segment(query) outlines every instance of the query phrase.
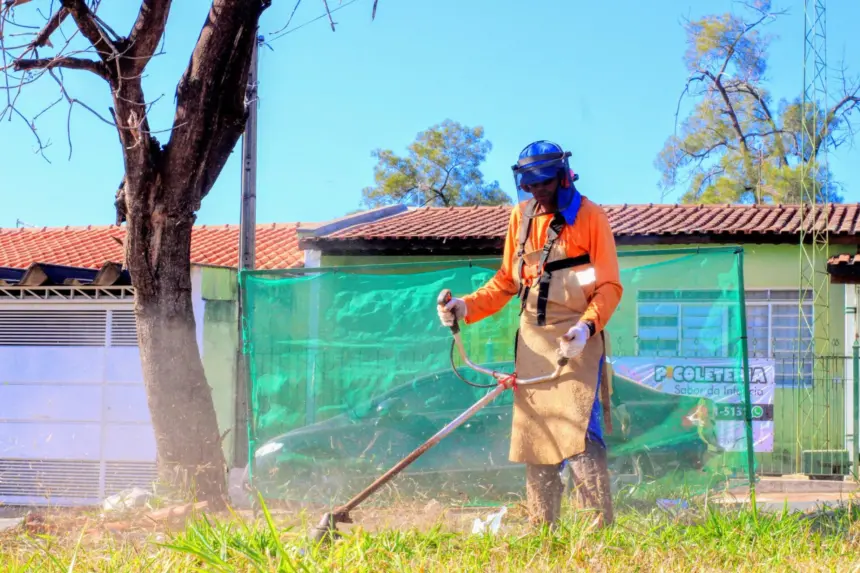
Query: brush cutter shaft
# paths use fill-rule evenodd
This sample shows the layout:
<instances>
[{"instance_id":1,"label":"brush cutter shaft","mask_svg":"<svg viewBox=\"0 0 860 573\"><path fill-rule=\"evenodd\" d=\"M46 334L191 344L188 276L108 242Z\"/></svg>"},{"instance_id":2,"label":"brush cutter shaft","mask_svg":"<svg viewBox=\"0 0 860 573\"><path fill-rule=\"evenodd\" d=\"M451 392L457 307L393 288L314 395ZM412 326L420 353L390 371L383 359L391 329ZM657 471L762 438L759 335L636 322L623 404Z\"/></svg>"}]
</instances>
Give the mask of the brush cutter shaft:
<instances>
[{"instance_id":1,"label":"brush cutter shaft","mask_svg":"<svg viewBox=\"0 0 860 573\"><path fill-rule=\"evenodd\" d=\"M365 489L346 504L337 509L335 513L347 513L363 501L403 469L428 450L439 442L454 430L491 402L507 388L500 384L452 421L381 476Z\"/></svg>"}]
</instances>

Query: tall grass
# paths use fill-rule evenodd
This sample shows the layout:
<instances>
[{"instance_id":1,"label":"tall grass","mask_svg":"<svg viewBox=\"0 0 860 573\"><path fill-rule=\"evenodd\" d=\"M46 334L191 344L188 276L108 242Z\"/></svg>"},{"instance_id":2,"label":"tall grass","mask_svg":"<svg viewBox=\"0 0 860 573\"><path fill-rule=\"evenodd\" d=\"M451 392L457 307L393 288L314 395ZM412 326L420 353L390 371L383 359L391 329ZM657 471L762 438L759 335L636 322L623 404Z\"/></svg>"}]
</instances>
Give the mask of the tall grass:
<instances>
[{"instance_id":1,"label":"tall grass","mask_svg":"<svg viewBox=\"0 0 860 573\"><path fill-rule=\"evenodd\" d=\"M786 513L761 513L756 517L749 508L728 509L699 506L673 514L658 510L639 511L627 508L620 510L614 526L594 532L583 518L565 517L557 529L528 532L513 522L497 535L469 535L452 530L442 521L421 532L415 528L369 532L357 526L335 542L319 546L310 545L304 528L283 528L266 510L256 522L203 516L189 523L183 531L162 539L155 537L117 541L107 537L87 542L80 533L63 538L7 536L0 541L0 572L46 571L154 572L211 571L215 572L422 571L847 571L860 567L860 510L855 505L819 512L811 517Z\"/></svg>"}]
</instances>

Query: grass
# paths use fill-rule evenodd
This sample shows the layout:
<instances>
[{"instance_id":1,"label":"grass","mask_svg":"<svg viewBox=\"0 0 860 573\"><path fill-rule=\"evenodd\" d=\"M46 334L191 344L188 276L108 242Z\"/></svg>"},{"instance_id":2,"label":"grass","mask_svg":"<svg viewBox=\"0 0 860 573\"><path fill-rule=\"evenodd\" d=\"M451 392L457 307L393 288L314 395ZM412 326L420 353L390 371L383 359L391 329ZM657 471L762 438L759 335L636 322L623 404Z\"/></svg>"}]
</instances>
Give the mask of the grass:
<instances>
[{"instance_id":1,"label":"grass","mask_svg":"<svg viewBox=\"0 0 860 573\"><path fill-rule=\"evenodd\" d=\"M814 514L761 513L756 517L749 508L732 509L698 506L675 514L656 509L635 509L629 506L620 507L615 525L602 531L592 531L584 518L578 518L569 511L556 530L525 531L516 508L510 511L499 535L470 535L453 527L450 518L407 528L385 528L372 532L357 526L331 545L310 547L304 532L319 516L308 514L287 522L265 510L258 520L229 516L197 516L177 532L115 536L86 534L83 528L52 536L7 532L0 540L0 572L158 572L213 571L218 572L367 571L779 571L847 571L860 567L860 507L850 505Z\"/></svg>"}]
</instances>

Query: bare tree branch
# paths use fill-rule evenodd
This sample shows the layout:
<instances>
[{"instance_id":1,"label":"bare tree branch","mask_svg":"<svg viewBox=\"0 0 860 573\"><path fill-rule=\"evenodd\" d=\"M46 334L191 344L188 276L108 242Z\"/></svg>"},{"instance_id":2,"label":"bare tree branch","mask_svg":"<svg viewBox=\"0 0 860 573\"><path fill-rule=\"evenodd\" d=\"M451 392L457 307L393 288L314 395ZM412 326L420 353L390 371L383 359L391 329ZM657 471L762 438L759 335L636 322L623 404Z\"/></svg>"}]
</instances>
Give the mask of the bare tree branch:
<instances>
[{"instance_id":1,"label":"bare tree branch","mask_svg":"<svg viewBox=\"0 0 860 573\"><path fill-rule=\"evenodd\" d=\"M35 125L36 120L41 116L49 111L55 106L63 101L63 97L61 96L56 100L40 112L33 117L32 123Z\"/></svg>"},{"instance_id":2,"label":"bare tree branch","mask_svg":"<svg viewBox=\"0 0 860 573\"><path fill-rule=\"evenodd\" d=\"M246 114L246 95L251 53L257 38L256 22L267 5L259 0L230 0L231 10L226 9L227 0L214 0L207 23L203 27L194 52L176 90L176 112L174 116L174 130L165 149L165 159L168 171L186 174L183 181L174 183L185 189L199 190L199 196L193 201L196 205L208 193L244 129ZM191 172L180 167L190 160L199 167ZM183 129L176 129L179 124L187 124Z\"/></svg>"},{"instance_id":3,"label":"bare tree branch","mask_svg":"<svg viewBox=\"0 0 860 573\"><path fill-rule=\"evenodd\" d=\"M75 21L78 29L90 42L103 61L107 63L118 54L118 50L105 35L101 27L97 22L89 8L83 0L61 0L61 4L71 15Z\"/></svg>"},{"instance_id":4,"label":"bare tree branch","mask_svg":"<svg viewBox=\"0 0 860 573\"><path fill-rule=\"evenodd\" d=\"M721 176L726 174L725 168L718 165L713 165L703 176L699 186L697 190L697 196L701 196L704 189L707 185L712 185L715 179Z\"/></svg>"},{"instance_id":5,"label":"bare tree branch","mask_svg":"<svg viewBox=\"0 0 860 573\"><path fill-rule=\"evenodd\" d=\"M713 152L722 147L731 148L730 142L723 140L714 143L701 151L695 153L684 149L685 154L692 159L699 160L700 164Z\"/></svg>"},{"instance_id":6,"label":"bare tree branch","mask_svg":"<svg viewBox=\"0 0 860 573\"><path fill-rule=\"evenodd\" d=\"M37 69L45 69L62 68L88 71L97 75L103 79L109 80L109 75L107 67L101 62L86 59L71 57L53 57L51 58L29 59L20 59L15 61L13 65L16 71L27 71Z\"/></svg>"},{"instance_id":7,"label":"bare tree branch","mask_svg":"<svg viewBox=\"0 0 860 573\"><path fill-rule=\"evenodd\" d=\"M33 41L31 45L33 48L43 47L50 44L50 36L58 29L69 14L68 10L62 7L59 11L53 14L46 25L41 30Z\"/></svg>"},{"instance_id":8,"label":"bare tree branch","mask_svg":"<svg viewBox=\"0 0 860 573\"><path fill-rule=\"evenodd\" d=\"M446 207L450 206L450 201L446 194L445 195L445 190L449 182L451 174L458 165L454 165L446 170L445 178L441 186L438 190L434 189L433 190L436 194L443 202Z\"/></svg>"},{"instance_id":9,"label":"bare tree branch","mask_svg":"<svg viewBox=\"0 0 860 573\"><path fill-rule=\"evenodd\" d=\"M407 189L401 192L400 192L398 201L402 202L406 200L407 197L416 191L420 191L419 187L415 186L412 187Z\"/></svg>"},{"instance_id":10,"label":"bare tree branch","mask_svg":"<svg viewBox=\"0 0 860 573\"><path fill-rule=\"evenodd\" d=\"M720 79L712 74L710 71L705 70L702 73L711 79L718 91L719 91L726 106L726 112L730 118L734 129L738 136L745 153L750 152L746 139L746 137L741 126L736 112L728 94Z\"/></svg>"},{"instance_id":11,"label":"bare tree branch","mask_svg":"<svg viewBox=\"0 0 860 573\"><path fill-rule=\"evenodd\" d=\"M21 120L27 124L34 136L37 142L38 146L37 152L49 163L51 162L44 153L45 149L50 146L50 143L44 145L39 135L33 122L28 120L16 107L12 106L8 109L13 113L19 116Z\"/></svg>"},{"instance_id":12,"label":"bare tree branch","mask_svg":"<svg viewBox=\"0 0 860 573\"><path fill-rule=\"evenodd\" d=\"M673 143L673 154L677 159L677 134L681 104L684 98L689 91L691 84L695 81L702 81L705 79L703 74L700 74L689 77L684 89L680 95L676 106ZM674 186L676 182L675 179L675 174L678 169L672 169L672 185ZM661 197L661 201L666 198L664 193Z\"/></svg>"},{"instance_id":13,"label":"bare tree branch","mask_svg":"<svg viewBox=\"0 0 860 573\"><path fill-rule=\"evenodd\" d=\"M764 138L777 135L781 135L790 134L790 132L786 130L780 129L773 129L775 130L760 132L751 132L747 133L747 139L758 138Z\"/></svg>"},{"instance_id":14,"label":"bare tree branch","mask_svg":"<svg viewBox=\"0 0 860 573\"><path fill-rule=\"evenodd\" d=\"M839 116L845 117L855 109L860 109L860 86L857 86L853 91L844 95L842 99L833 106L828 112L816 138L814 153L816 156L820 147L830 133L832 123Z\"/></svg>"},{"instance_id":15,"label":"bare tree branch","mask_svg":"<svg viewBox=\"0 0 860 573\"><path fill-rule=\"evenodd\" d=\"M779 129L773 116L764 98L753 86L746 82L739 82L736 86L737 90L748 94L754 98L759 105L773 130L771 134L775 135L785 133L783 130ZM779 151L779 157L781 166L788 166L788 160L781 138L777 138L776 144Z\"/></svg>"},{"instance_id":16,"label":"bare tree branch","mask_svg":"<svg viewBox=\"0 0 860 573\"><path fill-rule=\"evenodd\" d=\"M294 16L298 8L302 1L303 0L297 0L291 13L285 25L271 34L279 34L288 28L293 19Z\"/></svg>"},{"instance_id":17,"label":"bare tree branch","mask_svg":"<svg viewBox=\"0 0 860 573\"><path fill-rule=\"evenodd\" d=\"M335 30L335 24L333 20L331 12L329 8L327 0L323 0L323 3L325 7L326 13L327 13L331 28L334 33Z\"/></svg>"},{"instance_id":18,"label":"bare tree branch","mask_svg":"<svg viewBox=\"0 0 860 573\"><path fill-rule=\"evenodd\" d=\"M128 40L130 48L126 56L132 59L131 66L132 73L136 75L142 71L154 54L165 29L167 20L171 5L171 0L142 0L139 13Z\"/></svg>"}]
</instances>

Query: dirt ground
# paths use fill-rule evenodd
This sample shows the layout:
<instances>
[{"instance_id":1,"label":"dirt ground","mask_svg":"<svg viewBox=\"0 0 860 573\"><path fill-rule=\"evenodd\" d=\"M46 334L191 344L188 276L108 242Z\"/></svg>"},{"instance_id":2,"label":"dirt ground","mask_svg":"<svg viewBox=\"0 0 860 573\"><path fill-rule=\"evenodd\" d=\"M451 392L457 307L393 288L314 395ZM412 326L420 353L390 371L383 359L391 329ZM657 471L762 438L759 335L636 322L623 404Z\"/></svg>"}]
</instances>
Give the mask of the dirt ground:
<instances>
[{"instance_id":1,"label":"dirt ground","mask_svg":"<svg viewBox=\"0 0 860 573\"><path fill-rule=\"evenodd\" d=\"M156 509L147 508L105 513L100 507L80 508L11 507L0 505L0 539L22 533L83 536L84 540L99 540L105 536L145 538L183 529L189 519L208 512L206 504L184 503ZM469 533L477 518L484 519L501 508L497 506L463 506L449 501L433 499L392 504L367 504L351 512L353 524L338 524L338 530L346 532L358 527L366 531L416 529L423 532L438 526L447 531ZM790 511L809 512L826 505L833 506L857 502L857 490L854 484L819 483L796 480L760 481L756 501L763 510L781 511L787 504ZM278 528L289 529L298 535L310 531L331 508L321 505L273 504L268 508ZM502 523L502 531L515 529L527 523L524 499L508 504ZM750 499L747 487L738 488L710 497L710 502L727 505L748 504ZM240 520L250 523L264 519L262 513L246 509L216 515L222 521ZM572 511L565 502L562 514Z\"/></svg>"},{"instance_id":2,"label":"dirt ground","mask_svg":"<svg viewBox=\"0 0 860 573\"><path fill-rule=\"evenodd\" d=\"M98 508L40 508L0 507L0 519L7 521L8 527L0 531L0 543L3 538L22 534L82 537L85 542L96 542L107 536L123 538L145 538L178 531L184 528L188 520L204 514L226 521L240 519L248 523L264 519L263 515L252 510L237 510L215 514L208 511L205 503L180 505L153 510L143 508L119 513L104 513ZM386 529L416 529L423 532L440 525L446 531L471 532L475 518L483 518L499 509L494 507L453 507L433 501L427 503L384 508L372 508L357 509L351 514L353 524L338 524L338 531L347 532L357 527L370 532ZM309 531L326 514L326 507L294 507L269 509L277 528L292 530L298 535ZM524 509L515 506L508 509L504 522L506 529L526 521Z\"/></svg>"}]
</instances>

